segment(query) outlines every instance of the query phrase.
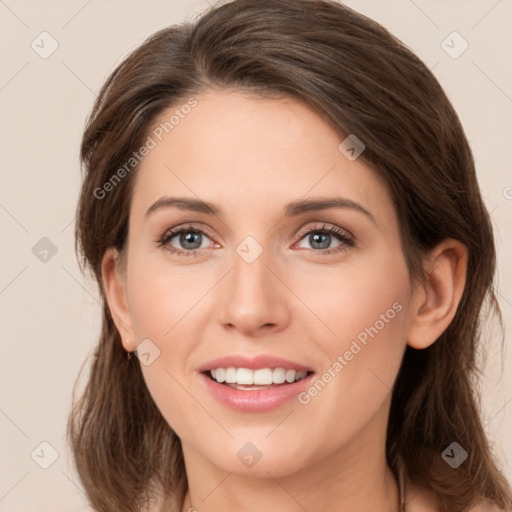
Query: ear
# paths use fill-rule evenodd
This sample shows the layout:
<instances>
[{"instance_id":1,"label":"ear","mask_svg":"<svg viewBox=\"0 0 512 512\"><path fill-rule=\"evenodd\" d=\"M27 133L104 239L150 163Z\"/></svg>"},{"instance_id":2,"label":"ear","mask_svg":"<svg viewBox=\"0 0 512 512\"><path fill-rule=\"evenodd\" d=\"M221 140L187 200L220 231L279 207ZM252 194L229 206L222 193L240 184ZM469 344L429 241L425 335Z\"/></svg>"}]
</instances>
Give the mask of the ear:
<instances>
[{"instance_id":1,"label":"ear","mask_svg":"<svg viewBox=\"0 0 512 512\"><path fill-rule=\"evenodd\" d=\"M430 252L425 264L426 280L418 285L413 292L411 319L407 336L408 345L416 349L423 349L433 344L446 329L454 317L464 290L466 277L468 255L467 248L459 241L452 239L446 239L439 244Z\"/></svg>"},{"instance_id":2,"label":"ear","mask_svg":"<svg viewBox=\"0 0 512 512\"><path fill-rule=\"evenodd\" d=\"M109 308L115 324L122 340L123 347L130 352L135 350L136 346L128 304L126 288L126 272L124 262L118 251L114 248L108 248L103 257L101 266L103 287Z\"/></svg>"}]
</instances>

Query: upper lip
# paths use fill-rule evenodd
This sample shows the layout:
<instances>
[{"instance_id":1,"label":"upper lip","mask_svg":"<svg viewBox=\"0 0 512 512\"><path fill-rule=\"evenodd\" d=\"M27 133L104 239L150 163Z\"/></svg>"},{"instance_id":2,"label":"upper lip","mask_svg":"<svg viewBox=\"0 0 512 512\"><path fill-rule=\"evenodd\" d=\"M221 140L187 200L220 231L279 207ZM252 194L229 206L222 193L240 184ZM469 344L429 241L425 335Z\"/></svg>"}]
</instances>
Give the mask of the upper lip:
<instances>
[{"instance_id":1,"label":"upper lip","mask_svg":"<svg viewBox=\"0 0 512 512\"><path fill-rule=\"evenodd\" d=\"M206 363L199 368L199 372L204 372L218 368L229 368L229 367L253 369L253 370L265 368L276 368L291 369L299 371L305 371L312 372L311 368L293 361L276 356L264 354L250 357L242 354L235 354L214 359Z\"/></svg>"}]
</instances>

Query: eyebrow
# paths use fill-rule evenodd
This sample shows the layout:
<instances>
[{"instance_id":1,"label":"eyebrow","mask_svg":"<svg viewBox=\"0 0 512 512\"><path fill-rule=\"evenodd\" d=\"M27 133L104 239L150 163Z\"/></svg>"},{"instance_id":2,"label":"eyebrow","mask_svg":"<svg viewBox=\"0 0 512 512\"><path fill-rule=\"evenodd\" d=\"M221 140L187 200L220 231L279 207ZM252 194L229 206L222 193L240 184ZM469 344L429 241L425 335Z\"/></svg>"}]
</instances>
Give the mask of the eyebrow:
<instances>
[{"instance_id":1,"label":"eyebrow","mask_svg":"<svg viewBox=\"0 0 512 512\"><path fill-rule=\"evenodd\" d=\"M303 213L311 211L319 211L334 208L342 208L351 209L363 214L369 218L377 226L375 218L368 210L361 205L347 198L337 197L327 198L321 197L312 199L303 199L291 202L286 204L283 209L283 216L288 217L298 216ZM198 199L191 198L173 197L164 196L155 201L148 209L145 214L145 218L149 217L154 212L161 209L174 208L222 217L222 212L220 208L209 202Z\"/></svg>"}]
</instances>

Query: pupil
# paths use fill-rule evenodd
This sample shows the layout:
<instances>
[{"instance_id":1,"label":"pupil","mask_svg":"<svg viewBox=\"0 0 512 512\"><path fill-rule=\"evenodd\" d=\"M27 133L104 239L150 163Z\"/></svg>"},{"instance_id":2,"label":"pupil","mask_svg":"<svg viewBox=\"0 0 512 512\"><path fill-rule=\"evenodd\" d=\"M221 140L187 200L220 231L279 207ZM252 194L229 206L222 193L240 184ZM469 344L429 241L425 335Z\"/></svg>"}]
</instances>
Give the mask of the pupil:
<instances>
[{"instance_id":1,"label":"pupil","mask_svg":"<svg viewBox=\"0 0 512 512\"><path fill-rule=\"evenodd\" d=\"M182 235L181 238L180 242L181 242L183 246L189 249L194 249L198 248L201 244L199 238L201 233L197 233L189 232L187 233ZM199 240L199 245L196 247L191 247L187 244L191 244L198 243Z\"/></svg>"},{"instance_id":2,"label":"pupil","mask_svg":"<svg viewBox=\"0 0 512 512\"><path fill-rule=\"evenodd\" d=\"M311 239L310 240L311 245L315 248L326 249L329 245L330 239L330 235L325 233L316 233L318 234L310 235ZM313 245L318 243L322 246L320 247L316 247ZM323 242L325 243L322 243L322 237L323 238Z\"/></svg>"}]
</instances>

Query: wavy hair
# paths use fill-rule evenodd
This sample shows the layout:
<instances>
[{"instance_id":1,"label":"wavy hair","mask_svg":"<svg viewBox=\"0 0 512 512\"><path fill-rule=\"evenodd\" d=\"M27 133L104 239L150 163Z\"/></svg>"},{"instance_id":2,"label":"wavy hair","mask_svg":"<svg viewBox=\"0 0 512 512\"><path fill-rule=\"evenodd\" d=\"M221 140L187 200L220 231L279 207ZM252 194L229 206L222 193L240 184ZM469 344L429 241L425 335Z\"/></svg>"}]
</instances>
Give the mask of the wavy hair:
<instances>
[{"instance_id":1,"label":"wavy hair","mask_svg":"<svg viewBox=\"0 0 512 512\"><path fill-rule=\"evenodd\" d=\"M68 421L68 435L78 473L92 507L99 512L137 511L160 492L181 505L188 486L180 441L156 407L146 387L137 358L127 359L102 290L101 260L109 246L123 251L127 237L129 212L136 167L117 183L105 198L98 197L103 186L142 145L159 114L208 89L217 88L251 92L272 97L292 97L310 106L343 137L353 132L367 147L361 157L386 183L398 214L402 245L412 279L423 279L421 257L445 238L454 238L465 244L469 254L466 286L454 320L434 344L422 351L407 347L393 391L386 442L387 461L395 472L401 460L407 476L433 489L441 512L465 511L484 499L502 508L511 506L511 488L495 464L481 420L476 378L479 372L477 357L484 317L493 311L501 322L500 310L492 286L497 262L491 222L479 190L472 153L457 115L432 72L404 45L379 24L337 2L328 0L238 0L206 10L197 20L157 31L120 63L104 83L84 130L80 153L84 178L77 209L76 248L82 266L91 268L103 299L102 328L86 385L74 405ZM441 458L442 451L455 440L470 453L468 458L455 472Z\"/></svg>"}]
</instances>

